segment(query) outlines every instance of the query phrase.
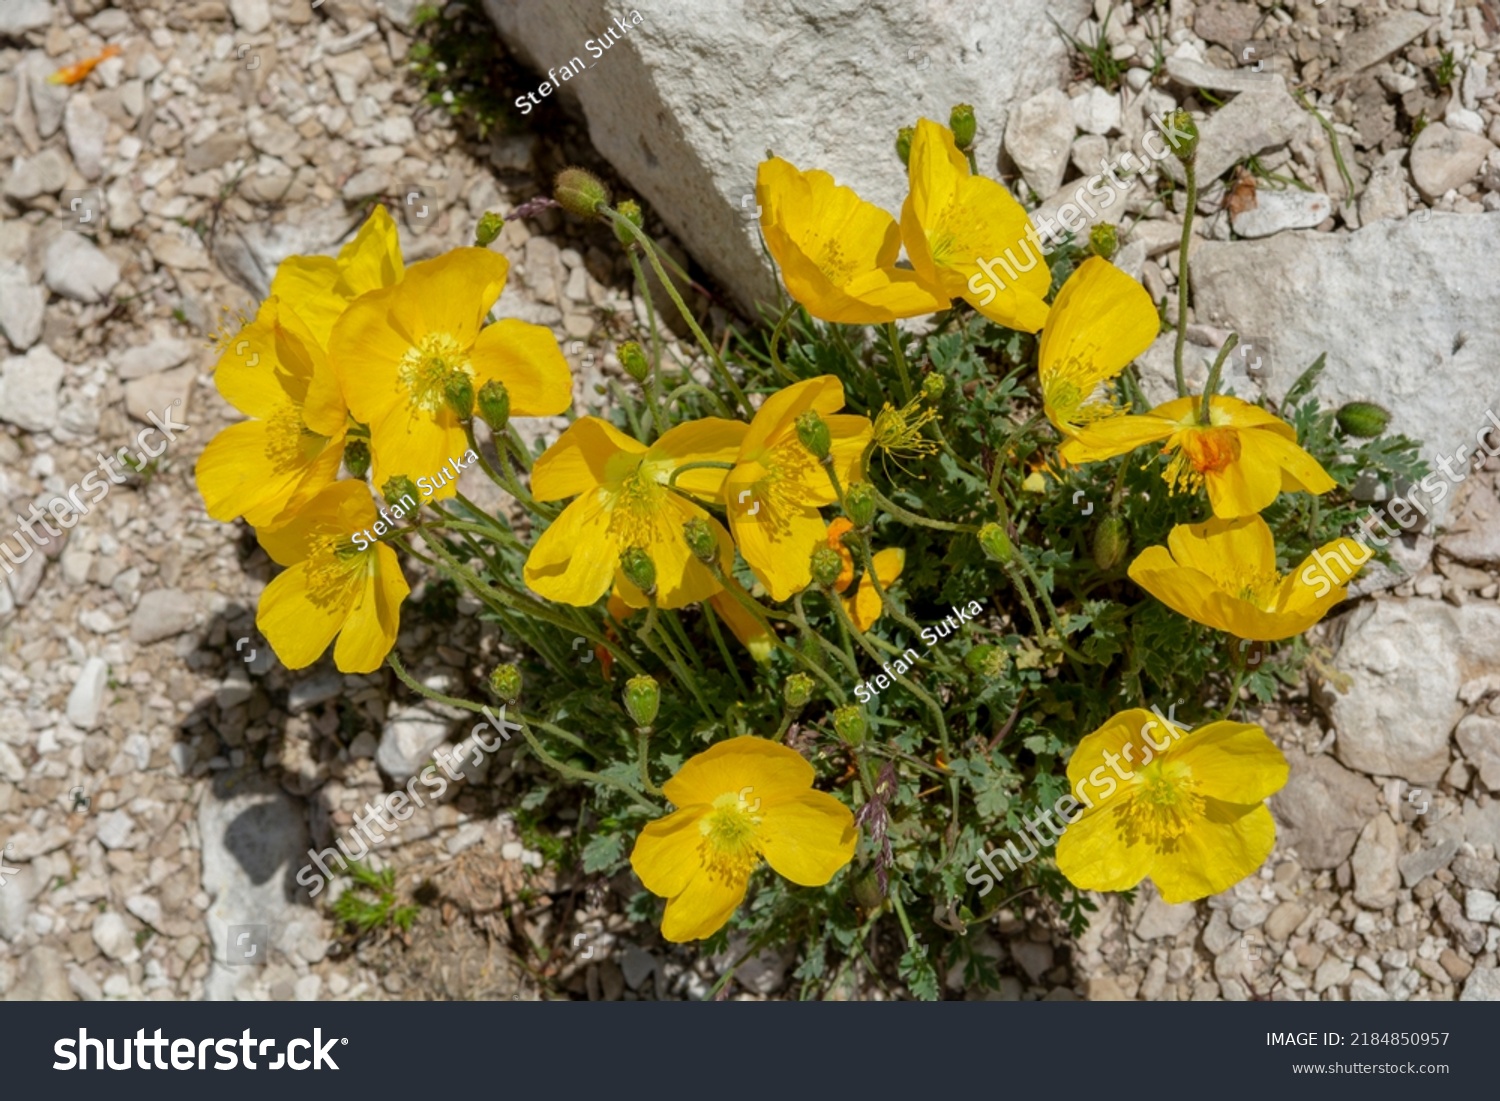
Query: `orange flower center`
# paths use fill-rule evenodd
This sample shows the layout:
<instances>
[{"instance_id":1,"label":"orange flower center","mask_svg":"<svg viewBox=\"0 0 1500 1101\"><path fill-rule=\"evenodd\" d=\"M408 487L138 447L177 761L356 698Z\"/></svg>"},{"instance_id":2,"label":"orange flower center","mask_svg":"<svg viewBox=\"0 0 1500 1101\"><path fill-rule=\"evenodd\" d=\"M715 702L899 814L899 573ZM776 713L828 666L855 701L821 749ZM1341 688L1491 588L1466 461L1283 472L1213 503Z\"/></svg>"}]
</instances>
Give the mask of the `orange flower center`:
<instances>
[{"instance_id":1,"label":"orange flower center","mask_svg":"<svg viewBox=\"0 0 1500 1101\"><path fill-rule=\"evenodd\" d=\"M1173 492L1195 492L1201 485L1205 475L1217 475L1238 460L1240 453L1240 444L1236 430L1229 428L1192 426L1181 429L1167 446L1175 447L1177 452L1164 475Z\"/></svg>"}]
</instances>

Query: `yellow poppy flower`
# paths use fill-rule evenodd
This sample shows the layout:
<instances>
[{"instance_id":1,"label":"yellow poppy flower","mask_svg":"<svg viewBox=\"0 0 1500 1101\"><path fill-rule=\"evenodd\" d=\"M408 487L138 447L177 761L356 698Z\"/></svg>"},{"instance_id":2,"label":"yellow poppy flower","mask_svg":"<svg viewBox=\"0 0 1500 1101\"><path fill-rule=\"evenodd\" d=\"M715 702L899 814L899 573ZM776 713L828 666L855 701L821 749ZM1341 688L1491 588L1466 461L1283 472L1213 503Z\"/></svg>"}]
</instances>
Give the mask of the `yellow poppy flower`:
<instances>
[{"instance_id":1,"label":"yellow poppy flower","mask_svg":"<svg viewBox=\"0 0 1500 1101\"><path fill-rule=\"evenodd\" d=\"M1045 300L1052 276L1025 210L1000 183L971 173L966 157L958 150L950 129L928 119L920 119L915 129L909 157L909 192L901 214L901 234L912 266L919 278L950 298L961 297L989 320L1020 331L1037 332L1049 317Z\"/></svg>"},{"instance_id":2,"label":"yellow poppy flower","mask_svg":"<svg viewBox=\"0 0 1500 1101\"><path fill-rule=\"evenodd\" d=\"M1160 329L1160 320L1148 294L1140 284L1105 259L1093 257L1084 261L1062 286L1052 307L1040 340L1038 373L1046 417L1067 438L1082 426L1106 418L1123 415L1124 410L1111 402L1103 386L1153 343Z\"/></svg>"},{"instance_id":3,"label":"yellow poppy flower","mask_svg":"<svg viewBox=\"0 0 1500 1101\"><path fill-rule=\"evenodd\" d=\"M452 376L467 375L476 394L487 381L500 380L509 392L512 416L551 416L563 412L571 404L572 375L552 333L544 327L509 318L486 326L483 320L504 286L509 266L504 257L481 248L464 247L410 266L398 284L361 295L347 308L334 327L329 356L355 419L369 426L374 485L380 486L394 474L417 480L432 476L469 449L462 425L445 400L445 385ZM456 484L449 478L430 495L438 499L453 496Z\"/></svg>"},{"instance_id":4,"label":"yellow poppy flower","mask_svg":"<svg viewBox=\"0 0 1500 1101\"><path fill-rule=\"evenodd\" d=\"M843 598L844 609L860 631L868 631L878 620L884 609L880 596L867 571L862 577L856 593ZM833 587L836 593L844 593L853 582L854 560L851 551L843 544L841 536L853 528L852 522L842 516L830 523L827 535L827 544L840 554L843 565ZM875 575L883 589L888 589L899 577L904 567L904 548L888 548L875 553L872 558Z\"/></svg>"},{"instance_id":5,"label":"yellow poppy flower","mask_svg":"<svg viewBox=\"0 0 1500 1101\"><path fill-rule=\"evenodd\" d=\"M683 525L693 519L705 520L719 545L721 568L727 573L732 566L733 544L723 526L686 494L717 500L726 470L704 467L682 473L672 489L668 483L677 468L692 462L732 462L748 426L740 422L707 417L672 428L648 448L597 417L576 420L535 462L531 477L533 495L542 502L577 496L535 543L524 566L526 585L543 597L578 606L590 606L611 587L629 606L642 607L648 600L625 576L619 562L622 552L634 546L646 551L655 565L658 605L668 609L702 601L721 588L709 568L693 556L684 538Z\"/></svg>"},{"instance_id":6,"label":"yellow poppy flower","mask_svg":"<svg viewBox=\"0 0 1500 1101\"><path fill-rule=\"evenodd\" d=\"M945 310L949 301L922 284L912 271L895 267L901 244L897 223L888 213L861 199L852 189L835 184L831 175L818 169L802 172L781 158L772 157L760 164L757 176L757 201L761 209L761 231L791 296L813 316L826 321L848 323L879 323Z\"/></svg>"},{"instance_id":7,"label":"yellow poppy flower","mask_svg":"<svg viewBox=\"0 0 1500 1101\"><path fill-rule=\"evenodd\" d=\"M352 542L351 534L370 527L380 518L364 481L345 480L325 488L283 525L273 530L257 530L257 540L275 562L288 568L271 581L262 594L255 623L284 665L295 670L316 662L336 635L335 664L342 673L367 673L379 668L396 641L400 606L409 593L395 550L381 542L360 551Z\"/></svg>"},{"instance_id":8,"label":"yellow poppy flower","mask_svg":"<svg viewBox=\"0 0 1500 1101\"><path fill-rule=\"evenodd\" d=\"M823 886L851 860L857 843L853 814L834 796L813 789L814 769L799 753L774 741L743 735L720 743L689 759L662 789L678 810L644 827L631 854L631 865L648 891L668 899L661 930L667 941L682 942L708 937L722 927L745 896L749 877L763 858L779 874L801 886Z\"/></svg>"},{"instance_id":9,"label":"yellow poppy flower","mask_svg":"<svg viewBox=\"0 0 1500 1101\"><path fill-rule=\"evenodd\" d=\"M1152 442L1165 441L1163 451L1173 456L1163 475L1173 492L1196 492L1200 485L1206 487L1215 517L1230 519L1259 513L1273 502L1279 492L1325 493L1336 484L1314 457L1297 445L1295 428L1261 408L1228 395L1212 398L1208 425L1199 424L1200 398L1191 396L1167 402L1147 414L1094 421L1079 430L1059 449L1064 460L1076 464L1111 458Z\"/></svg>"},{"instance_id":10,"label":"yellow poppy flower","mask_svg":"<svg viewBox=\"0 0 1500 1101\"><path fill-rule=\"evenodd\" d=\"M723 483L723 493L732 531L744 559L775 601L785 600L811 583L810 555L826 539L826 525L817 510L838 500L827 472L801 442L794 423L803 412L817 411L829 428L833 466L843 486L861 476L861 459L873 432L869 419L857 415L834 415L845 404L842 384L835 376L822 376L789 386L765 399L745 434L734 466Z\"/></svg>"},{"instance_id":11,"label":"yellow poppy flower","mask_svg":"<svg viewBox=\"0 0 1500 1101\"><path fill-rule=\"evenodd\" d=\"M1297 635L1319 622L1345 595L1344 585L1370 554L1356 541L1342 537L1318 549L1287 576L1277 575L1275 542L1267 523L1257 515L1233 520L1212 519L1203 524L1175 526L1169 534L1167 547L1150 546L1133 561L1127 573L1138 585L1179 614L1244 640L1275 641ZM1332 555L1349 565L1336 576L1328 576Z\"/></svg>"},{"instance_id":12,"label":"yellow poppy flower","mask_svg":"<svg viewBox=\"0 0 1500 1101\"><path fill-rule=\"evenodd\" d=\"M326 347L335 324L347 305L362 294L395 284L402 278L403 262L396 224L384 206L376 205L354 238L340 250L337 258L313 255L290 256L280 263L268 293L293 303L320 344Z\"/></svg>"},{"instance_id":13,"label":"yellow poppy flower","mask_svg":"<svg viewBox=\"0 0 1500 1101\"><path fill-rule=\"evenodd\" d=\"M1080 742L1067 767L1073 794L1085 804L1083 811L1063 832L1056 847L1056 866L1074 885L1084 890L1119 891L1130 889L1149 876L1168 904L1192 901L1224 891L1255 871L1272 851L1276 828L1264 800L1285 785L1289 770L1284 756L1258 726L1227 721L1213 722L1189 732L1157 720L1150 710L1134 709L1117 714Z\"/></svg>"},{"instance_id":14,"label":"yellow poppy flower","mask_svg":"<svg viewBox=\"0 0 1500 1101\"><path fill-rule=\"evenodd\" d=\"M232 406L252 419L225 428L207 444L194 474L209 515L223 522L243 516L256 527L271 526L335 480L341 463L347 418L323 350L302 319L282 300L273 295L264 301L255 320L229 339L213 376L219 392ZM319 388L334 395L334 401L314 401L311 395Z\"/></svg>"}]
</instances>

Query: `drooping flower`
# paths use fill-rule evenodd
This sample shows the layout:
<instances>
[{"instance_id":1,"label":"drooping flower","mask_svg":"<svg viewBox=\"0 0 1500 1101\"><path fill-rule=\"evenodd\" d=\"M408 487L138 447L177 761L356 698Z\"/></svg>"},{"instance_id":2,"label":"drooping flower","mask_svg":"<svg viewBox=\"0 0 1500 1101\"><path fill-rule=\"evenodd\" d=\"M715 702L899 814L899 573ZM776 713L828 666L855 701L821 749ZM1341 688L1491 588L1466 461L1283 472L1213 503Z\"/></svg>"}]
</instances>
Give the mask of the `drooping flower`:
<instances>
[{"instance_id":1,"label":"drooping flower","mask_svg":"<svg viewBox=\"0 0 1500 1101\"><path fill-rule=\"evenodd\" d=\"M720 418L704 418L673 427L648 447L596 417L578 419L534 462L531 492L541 502L576 496L535 543L524 566L526 585L546 598L578 606L590 606L611 587L629 606L644 607L648 599L619 566L622 553L634 547L645 551L655 566L658 605L668 609L702 601L722 588L707 565L695 558L684 539L683 524L696 518L705 521L719 549L719 565L726 574L732 566L733 545L727 531L688 494L707 500L717 499L727 471L709 466L684 472L670 485L675 470L692 462L732 462L748 429L743 423Z\"/></svg>"},{"instance_id":2,"label":"drooping flower","mask_svg":"<svg viewBox=\"0 0 1500 1101\"><path fill-rule=\"evenodd\" d=\"M877 622L883 610L883 603L868 571L862 575L855 593L843 597L844 609L861 632L868 631ZM840 554L843 563L840 573L833 586L835 592L842 594L852 585L855 565L852 553L842 542L842 536L854 527L845 517L837 517L828 527L827 544ZM882 589L888 589L899 577L904 567L904 548L887 548L873 554L871 560L876 576Z\"/></svg>"},{"instance_id":3,"label":"drooping flower","mask_svg":"<svg viewBox=\"0 0 1500 1101\"><path fill-rule=\"evenodd\" d=\"M275 562L288 568L272 580L261 595L256 623L284 666L300 670L318 659L337 635L334 659L340 672L365 673L378 669L394 644L398 630L400 605L410 592L394 549L380 542L361 550L352 542L351 534L371 527L379 517L365 482L345 480L323 489L278 529L257 531L257 540Z\"/></svg>"},{"instance_id":4,"label":"drooping flower","mask_svg":"<svg viewBox=\"0 0 1500 1101\"><path fill-rule=\"evenodd\" d=\"M966 156L957 148L951 131L938 123L921 118L915 130L909 163L909 192L901 214L901 236L917 276L949 298L963 298L987 319L1020 331L1037 332L1047 320L1048 308L1044 300L1052 278L1026 212L1000 183L971 173Z\"/></svg>"},{"instance_id":5,"label":"drooping flower","mask_svg":"<svg viewBox=\"0 0 1500 1101\"><path fill-rule=\"evenodd\" d=\"M879 323L936 312L947 307L948 301L923 284L912 271L895 267L902 241L895 221L888 213L861 199L852 189L835 184L831 175L818 169L801 172L782 158L772 157L760 164L757 177L757 201L761 209L761 231L792 298L821 320L846 323Z\"/></svg>"},{"instance_id":6,"label":"drooping flower","mask_svg":"<svg viewBox=\"0 0 1500 1101\"><path fill-rule=\"evenodd\" d=\"M838 500L827 471L798 438L796 419L808 410L818 413L826 423L831 441L830 460L842 486L861 476L861 459L872 432L871 422L863 416L835 414L845 404L842 384L835 376L822 376L789 386L767 398L757 412L743 438L734 468L723 482L724 499L734 537L747 564L776 601L785 600L811 583L810 556L826 537L826 526L818 510Z\"/></svg>"},{"instance_id":7,"label":"drooping flower","mask_svg":"<svg viewBox=\"0 0 1500 1101\"><path fill-rule=\"evenodd\" d=\"M468 450L464 428L444 397L450 381L465 376L476 393L492 379L507 388L512 416L552 416L563 412L571 402L572 375L551 331L541 326L509 318L484 326L484 317L501 292L509 269L504 257L484 249L466 246L411 266L398 284L359 296L335 323L329 354L354 418L369 425L374 485L400 474L416 481L436 473ZM434 498L452 497L456 485L450 480L435 488Z\"/></svg>"},{"instance_id":8,"label":"drooping flower","mask_svg":"<svg viewBox=\"0 0 1500 1101\"><path fill-rule=\"evenodd\" d=\"M631 865L648 891L668 899L661 930L667 941L682 942L708 937L722 927L744 897L751 874L763 859L778 873L799 886L823 886L852 859L857 839L852 812L834 796L812 789L815 770L799 753L775 741L745 735L719 743L689 759L662 789L678 810L644 827L631 854Z\"/></svg>"},{"instance_id":9,"label":"drooping flower","mask_svg":"<svg viewBox=\"0 0 1500 1101\"><path fill-rule=\"evenodd\" d=\"M294 304L319 343L327 348L334 325L348 304L364 293L393 285L402 278L403 262L396 224L384 206L377 204L353 239L342 248L336 258L316 255L293 255L280 262L268 292Z\"/></svg>"},{"instance_id":10,"label":"drooping flower","mask_svg":"<svg viewBox=\"0 0 1500 1101\"><path fill-rule=\"evenodd\" d=\"M1271 641L1285 639L1309 629L1346 595L1345 585L1371 553L1353 539L1340 538L1318 549L1285 577L1277 574L1275 542L1269 527L1259 515L1230 520L1215 518L1203 524L1175 526L1169 534L1167 547L1150 546L1133 561L1127 573L1136 583L1179 614L1244 640Z\"/></svg>"},{"instance_id":11,"label":"drooping flower","mask_svg":"<svg viewBox=\"0 0 1500 1101\"><path fill-rule=\"evenodd\" d=\"M1173 456L1163 474L1172 491L1193 493L1205 486L1216 517L1227 519L1256 514L1271 504L1280 491L1322 494L1337 485L1314 457L1297 445L1295 428L1261 408L1230 396L1214 396L1207 425L1199 422L1201 398L1190 396L1166 402L1149 413L1094 421L1077 430L1059 450L1063 459L1075 464L1104 460L1154 442L1165 441L1163 451Z\"/></svg>"},{"instance_id":12,"label":"drooping flower","mask_svg":"<svg viewBox=\"0 0 1500 1101\"><path fill-rule=\"evenodd\" d=\"M337 477L343 450L347 418L322 347L301 318L285 301L273 295L264 301L255 320L228 339L215 371L215 383L222 397L251 420L229 426L208 442L194 472L209 515L223 522L242 516L255 527L271 526L300 507Z\"/></svg>"},{"instance_id":13,"label":"drooping flower","mask_svg":"<svg viewBox=\"0 0 1500 1101\"><path fill-rule=\"evenodd\" d=\"M1149 876L1169 905L1221 893L1255 871L1272 851L1276 827L1264 800L1284 786L1289 772L1285 758L1259 726L1227 721L1212 722L1185 734L1179 727L1158 721L1150 710L1134 709L1117 714L1081 741L1068 764L1068 777L1075 796L1084 797L1084 810L1063 831L1056 850L1057 868L1080 890L1127 891Z\"/></svg>"},{"instance_id":14,"label":"drooping flower","mask_svg":"<svg viewBox=\"0 0 1500 1101\"><path fill-rule=\"evenodd\" d=\"M1159 318L1148 294L1139 283L1107 261L1094 256L1082 263L1058 291L1040 339L1038 373L1046 417L1067 438L1086 425L1127 412L1111 402L1104 386L1150 345L1160 330Z\"/></svg>"}]
</instances>

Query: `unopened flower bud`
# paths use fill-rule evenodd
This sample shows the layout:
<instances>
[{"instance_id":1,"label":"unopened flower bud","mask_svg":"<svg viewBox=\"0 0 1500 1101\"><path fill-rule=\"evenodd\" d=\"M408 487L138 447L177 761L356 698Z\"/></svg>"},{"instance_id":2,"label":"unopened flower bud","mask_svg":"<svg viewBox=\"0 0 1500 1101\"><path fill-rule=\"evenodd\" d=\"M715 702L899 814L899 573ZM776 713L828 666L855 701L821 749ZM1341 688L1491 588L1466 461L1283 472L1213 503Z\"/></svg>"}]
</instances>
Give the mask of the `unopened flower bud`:
<instances>
[{"instance_id":1,"label":"unopened flower bud","mask_svg":"<svg viewBox=\"0 0 1500 1101\"><path fill-rule=\"evenodd\" d=\"M964 655L963 662L970 672L979 677L993 677L1003 672L1008 661L1008 654L1002 647L991 644L982 644L973 648Z\"/></svg>"},{"instance_id":2,"label":"unopened flower bud","mask_svg":"<svg viewBox=\"0 0 1500 1101\"><path fill-rule=\"evenodd\" d=\"M365 440L357 438L346 439L343 456L344 465L355 479L363 479L368 471L371 459L369 448Z\"/></svg>"},{"instance_id":3,"label":"unopened flower bud","mask_svg":"<svg viewBox=\"0 0 1500 1101\"><path fill-rule=\"evenodd\" d=\"M1105 260L1111 260L1118 250L1118 234L1115 226L1108 223L1101 223L1094 226L1090 232L1090 246L1093 253Z\"/></svg>"},{"instance_id":4,"label":"unopened flower bud","mask_svg":"<svg viewBox=\"0 0 1500 1101\"><path fill-rule=\"evenodd\" d=\"M898 132L895 144L895 148L903 166L908 166L909 162L911 146L914 138L914 127L902 127Z\"/></svg>"},{"instance_id":5,"label":"unopened flower bud","mask_svg":"<svg viewBox=\"0 0 1500 1101\"><path fill-rule=\"evenodd\" d=\"M719 551L717 542L706 520L701 517L696 517L683 524L684 537L690 550L699 561L711 565L719 559Z\"/></svg>"},{"instance_id":6,"label":"unopened flower bud","mask_svg":"<svg viewBox=\"0 0 1500 1101\"><path fill-rule=\"evenodd\" d=\"M569 212L585 218L594 217L598 212L599 207L608 204L610 196L608 189L595 175L581 168L570 167L557 174L554 185L554 200Z\"/></svg>"},{"instance_id":7,"label":"unopened flower bud","mask_svg":"<svg viewBox=\"0 0 1500 1101\"><path fill-rule=\"evenodd\" d=\"M784 701L787 707L793 711L799 711L810 701L814 688L814 682L808 674L799 672L790 675L784 683Z\"/></svg>"},{"instance_id":8,"label":"unopened flower bud","mask_svg":"<svg viewBox=\"0 0 1500 1101\"><path fill-rule=\"evenodd\" d=\"M643 213L638 203L634 200L625 200L617 205L616 212L624 218L638 230L643 228ZM616 238L623 245L628 246L636 242L634 236L625 228L616 223L613 227Z\"/></svg>"},{"instance_id":9,"label":"unopened flower bud","mask_svg":"<svg viewBox=\"0 0 1500 1101\"><path fill-rule=\"evenodd\" d=\"M967 104L958 104L951 109L949 125L954 137L955 144L960 151L967 150L974 140L977 126L973 107Z\"/></svg>"},{"instance_id":10,"label":"unopened flower bud","mask_svg":"<svg viewBox=\"0 0 1500 1101\"><path fill-rule=\"evenodd\" d=\"M1130 542L1130 534L1128 525L1124 517L1116 513L1111 513L1101 520L1094 534L1093 543L1093 557L1095 564L1101 571L1108 572L1115 569L1128 553Z\"/></svg>"},{"instance_id":11,"label":"unopened flower bud","mask_svg":"<svg viewBox=\"0 0 1500 1101\"><path fill-rule=\"evenodd\" d=\"M650 727L655 720L659 709L660 695L658 683L650 674L640 674L629 679L626 683L623 696L626 709L632 719L638 727Z\"/></svg>"},{"instance_id":12,"label":"unopened flower bud","mask_svg":"<svg viewBox=\"0 0 1500 1101\"><path fill-rule=\"evenodd\" d=\"M516 665L508 663L497 665L489 677L490 688L503 703L509 704L514 702L520 695L522 683L521 673Z\"/></svg>"},{"instance_id":13,"label":"unopened flower bud","mask_svg":"<svg viewBox=\"0 0 1500 1101\"><path fill-rule=\"evenodd\" d=\"M645 594L649 596L654 593L656 582L656 568L649 554L642 547L629 547L620 555L620 566L627 579Z\"/></svg>"},{"instance_id":14,"label":"unopened flower bud","mask_svg":"<svg viewBox=\"0 0 1500 1101\"><path fill-rule=\"evenodd\" d=\"M488 380L480 389L477 400L479 414L492 431L498 433L503 431L507 425L510 413L510 400L508 391L502 382L497 379Z\"/></svg>"},{"instance_id":15,"label":"unopened flower bud","mask_svg":"<svg viewBox=\"0 0 1500 1101\"><path fill-rule=\"evenodd\" d=\"M832 719L836 734L849 746L860 746L866 738L866 721L860 708L855 705L845 705L834 710Z\"/></svg>"},{"instance_id":16,"label":"unopened flower bud","mask_svg":"<svg viewBox=\"0 0 1500 1101\"><path fill-rule=\"evenodd\" d=\"M880 886L878 869L871 863L858 871L850 878L850 889L852 897L861 910L868 912L874 910L883 903L885 895Z\"/></svg>"},{"instance_id":17,"label":"unopened flower bud","mask_svg":"<svg viewBox=\"0 0 1500 1101\"><path fill-rule=\"evenodd\" d=\"M444 397L449 408L462 422L472 418L475 400L475 394L473 384L468 374L462 371L455 371L449 375L444 384Z\"/></svg>"},{"instance_id":18,"label":"unopened flower bud","mask_svg":"<svg viewBox=\"0 0 1500 1101\"><path fill-rule=\"evenodd\" d=\"M1375 403L1361 402L1350 402L1341 407L1336 414L1336 421L1345 434L1359 438L1375 438L1384 433L1390 422L1390 412Z\"/></svg>"},{"instance_id":19,"label":"unopened flower bud","mask_svg":"<svg viewBox=\"0 0 1500 1101\"><path fill-rule=\"evenodd\" d=\"M920 393L922 398L930 402L937 402L946 390L947 381L944 375L934 371L924 376L921 385Z\"/></svg>"},{"instance_id":20,"label":"unopened flower bud","mask_svg":"<svg viewBox=\"0 0 1500 1101\"><path fill-rule=\"evenodd\" d=\"M1168 144L1177 158L1184 163L1194 160L1199 139L1198 129L1190 113L1183 109L1178 109L1163 119L1163 133Z\"/></svg>"},{"instance_id":21,"label":"unopened flower bud","mask_svg":"<svg viewBox=\"0 0 1500 1101\"><path fill-rule=\"evenodd\" d=\"M845 494L844 507L849 518L858 529L868 529L872 523L876 508L875 491L873 486L865 482L856 482L849 486Z\"/></svg>"},{"instance_id":22,"label":"unopened flower bud","mask_svg":"<svg viewBox=\"0 0 1500 1101\"><path fill-rule=\"evenodd\" d=\"M486 212L481 217L476 227L475 238L476 244L480 247L487 247L495 241L504 229L505 221L503 216L494 212Z\"/></svg>"},{"instance_id":23,"label":"unopened flower bud","mask_svg":"<svg viewBox=\"0 0 1500 1101\"><path fill-rule=\"evenodd\" d=\"M815 410L808 410L797 417L795 425L798 438L813 456L821 462L829 456L831 449L831 439L827 424Z\"/></svg>"},{"instance_id":24,"label":"unopened flower bud","mask_svg":"<svg viewBox=\"0 0 1500 1101\"><path fill-rule=\"evenodd\" d=\"M617 354L622 366L628 375L637 382L644 382L650 371L649 363L640 344L633 341L628 341L620 344L617 349Z\"/></svg>"},{"instance_id":25,"label":"unopened flower bud","mask_svg":"<svg viewBox=\"0 0 1500 1101\"><path fill-rule=\"evenodd\" d=\"M997 523L991 522L982 526L978 534L980 545L987 557L1003 564L1009 562L1013 555L1013 545L1004 529Z\"/></svg>"},{"instance_id":26,"label":"unopened flower bud","mask_svg":"<svg viewBox=\"0 0 1500 1101\"><path fill-rule=\"evenodd\" d=\"M404 498L411 497L414 501L417 496L417 488L410 478L403 475L397 475L388 479L381 489L382 496L390 504L398 503Z\"/></svg>"},{"instance_id":27,"label":"unopened flower bud","mask_svg":"<svg viewBox=\"0 0 1500 1101\"><path fill-rule=\"evenodd\" d=\"M827 588L835 585L843 566L843 560L839 553L831 547L823 545L815 549L811 558L811 571L813 579L818 585Z\"/></svg>"}]
</instances>

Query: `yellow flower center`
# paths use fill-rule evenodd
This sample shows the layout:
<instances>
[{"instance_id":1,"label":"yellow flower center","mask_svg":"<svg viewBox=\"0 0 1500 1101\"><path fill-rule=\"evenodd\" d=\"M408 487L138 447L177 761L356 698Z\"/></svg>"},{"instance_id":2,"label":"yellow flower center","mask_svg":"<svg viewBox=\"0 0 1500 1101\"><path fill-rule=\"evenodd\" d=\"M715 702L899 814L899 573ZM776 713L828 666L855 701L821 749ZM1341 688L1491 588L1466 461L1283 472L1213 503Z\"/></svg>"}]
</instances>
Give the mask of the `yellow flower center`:
<instances>
[{"instance_id":1,"label":"yellow flower center","mask_svg":"<svg viewBox=\"0 0 1500 1101\"><path fill-rule=\"evenodd\" d=\"M411 405L434 415L445 406L444 388L449 378L458 373L467 374L472 381L475 373L467 354L467 350L449 333L431 333L422 337L418 343L407 350L398 367L398 382L409 392Z\"/></svg>"},{"instance_id":2,"label":"yellow flower center","mask_svg":"<svg viewBox=\"0 0 1500 1101\"><path fill-rule=\"evenodd\" d=\"M1281 580L1273 568L1258 570L1252 573L1241 566L1239 590L1234 594L1238 599L1251 603L1265 611L1275 611Z\"/></svg>"},{"instance_id":3,"label":"yellow flower center","mask_svg":"<svg viewBox=\"0 0 1500 1101\"><path fill-rule=\"evenodd\" d=\"M764 506L764 517L757 520L775 533L788 529L787 517L827 499L810 497L809 488L815 485L829 485L826 472L794 434L770 447L757 458L766 472L754 485L751 498Z\"/></svg>"},{"instance_id":4,"label":"yellow flower center","mask_svg":"<svg viewBox=\"0 0 1500 1101\"><path fill-rule=\"evenodd\" d=\"M321 452L329 440L307 428L297 407L288 403L280 406L265 423L267 437L265 455L275 473L282 473L305 466Z\"/></svg>"},{"instance_id":5,"label":"yellow flower center","mask_svg":"<svg viewBox=\"0 0 1500 1101\"><path fill-rule=\"evenodd\" d=\"M1129 404L1114 405L1098 371L1093 365L1093 349L1085 349L1048 369L1043 385L1043 399L1055 424L1072 428L1078 428L1096 421L1129 413Z\"/></svg>"},{"instance_id":6,"label":"yellow flower center","mask_svg":"<svg viewBox=\"0 0 1500 1101\"><path fill-rule=\"evenodd\" d=\"M824 241L816 262L818 268L834 286L839 287L848 283L855 268L855 262L844 254L842 241L836 237L830 237Z\"/></svg>"},{"instance_id":7,"label":"yellow flower center","mask_svg":"<svg viewBox=\"0 0 1500 1101\"><path fill-rule=\"evenodd\" d=\"M744 882L760 861L760 850L756 834L763 818L758 814L760 799L746 800L747 793L753 796L753 788L747 788L737 792L727 792L714 800L712 809L698 823L703 839L698 848L702 866L712 878L729 885Z\"/></svg>"},{"instance_id":8,"label":"yellow flower center","mask_svg":"<svg viewBox=\"0 0 1500 1101\"><path fill-rule=\"evenodd\" d=\"M1195 492L1202 483L1205 475L1218 474L1238 460L1240 453L1240 441L1235 430L1228 428L1206 427L1188 427L1178 432L1168 446L1176 448L1176 453L1164 475L1174 492Z\"/></svg>"},{"instance_id":9,"label":"yellow flower center","mask_svg":"<svg viewBox=\"0 0 1500 1101\"><path fill-rule=\"evenodd\" d=\"M608 459L605 471L605 483L612 498L608 503L608 531L622 547L638 546L649 551L666 537L661 529L663 499L670 491L664 483L667 472L660 463L644 463L642 455L620 452ZM675 538L681 539L680 531Z\"/></svg>"},{"instance_id":10,"label":"yellow flower center","mask_svg":"<svg viewBox=\"0 0 1500 1101\"><path fill-rule=\"evenodd\" d=\"M1116 822L1125 846L1144 843L1159 852L1175 852L1180 837L1197 821L1206 818L1206 798L1199 794L1190 770L1181 764L1158 759L1136 770L1131 798L1121 804L1116 814Z\"/></svg>"},{"instance_id":11,"label":"yellow flower center","mask_svg":"<svg viewBox=\"0 0 1500 1101\"><path fill-rule=\"evenodd\" d=\"M309 553L306 560L307 580L307 600L316 607L325 608L343 603L348 589L360 575L374 568L370 550L362 551L355 547L347 536L329 534L313 537L309 544Z\"/></svg>"},{"instance_id":12,"label":"yellow flower center","mask_svg":"<svg viewBox=\"0 0 1500 1101\"><path fill-rule=\"evenodd\" d=\"M953 266L950 259L955 249L955 238L951 232L940 232L928 236L928 247L934 266L941 268Z\"/></svg>"}]
</instances>

